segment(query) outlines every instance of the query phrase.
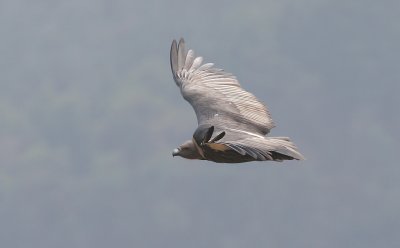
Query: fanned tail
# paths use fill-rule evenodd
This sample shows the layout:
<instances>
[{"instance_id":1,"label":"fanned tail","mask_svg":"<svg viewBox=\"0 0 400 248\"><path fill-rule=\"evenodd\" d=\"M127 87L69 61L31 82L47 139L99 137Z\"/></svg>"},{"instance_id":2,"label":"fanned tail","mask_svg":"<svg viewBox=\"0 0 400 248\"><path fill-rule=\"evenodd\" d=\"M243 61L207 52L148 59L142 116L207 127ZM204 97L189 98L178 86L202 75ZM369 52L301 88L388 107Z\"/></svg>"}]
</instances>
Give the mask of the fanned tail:
<instances>
[{"instance_id":1,"label":"fanned tail","mask_svg":"<svg viewBox=\"0 0 400 248\"><path fill-rule=\"evenodd\" d=\"M304 160L305 158L298 150L298 149L293 142L292 143L289 137L267 137L265 138L271 146L270 150L271 154L271 155L275 161L288 160L293 160L291 159L300 160Z\"/></svg>"}]
</instances>

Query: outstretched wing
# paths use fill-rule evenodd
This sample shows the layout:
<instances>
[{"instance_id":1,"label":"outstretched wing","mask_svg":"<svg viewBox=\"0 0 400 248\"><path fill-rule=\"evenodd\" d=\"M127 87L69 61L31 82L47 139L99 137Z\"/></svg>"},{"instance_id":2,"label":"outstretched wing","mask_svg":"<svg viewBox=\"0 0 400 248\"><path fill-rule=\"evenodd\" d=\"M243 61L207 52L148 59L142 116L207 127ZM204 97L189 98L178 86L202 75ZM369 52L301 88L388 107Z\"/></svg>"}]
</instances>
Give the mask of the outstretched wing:
<instances>
[{"instance_id":1,"label":"outstretched wing","mask_svg":"<svg viewBox=\"0 0 400 248\"><path fill-rule=\"evenodd\" d=\"M207 159L217 162L234 163L244 162L258 160L258 161L269 160L279 161L296 159L297 160L303 160L304 158L300 153L294 143L287 137L266 137L263 135L251 133L247 133L240 130L228 129L228 132L222 132L212 138L215 128L214 126L208 127L201 126L194 131L193 140L202 151L202 156Z\"/></svg>"},{"instance_id":2,"label":"outstretched wing","mask_svg":"<svg viewBox=\"0 0 400 248\"><path fill-rule=\"evenodd\" d=\"M214 68L212 63L203 64L203 57L195 57L193 50L186 51L185 47L185 43L182 38L177 45L175 39L172 43L170 54L171 67L174 79L181 92L182 96L192 105L196 114L199 125L206 124L231 128L262 134L267 134L274 126L267 107L262 103L252 94L242 89L236 78L231 74L226 72L221 69Z\"/></svg>"},{"instance_id":3,"label":"outstretched wing","mask_svg":"<svg viewBox=\"0 0 400 248\"><path fill-rule=\"evenodd\" d=\"M269 138L261 137L249 137L244 139L233 141L229 141L224 144L238 153L242 155L249 155L257 160L273 160L278 161L295 159L298 160L303 160L305 159L301 153L298 150L294 143L292 143L288 137L273 137Z\"/></svg>"}]
</instances>

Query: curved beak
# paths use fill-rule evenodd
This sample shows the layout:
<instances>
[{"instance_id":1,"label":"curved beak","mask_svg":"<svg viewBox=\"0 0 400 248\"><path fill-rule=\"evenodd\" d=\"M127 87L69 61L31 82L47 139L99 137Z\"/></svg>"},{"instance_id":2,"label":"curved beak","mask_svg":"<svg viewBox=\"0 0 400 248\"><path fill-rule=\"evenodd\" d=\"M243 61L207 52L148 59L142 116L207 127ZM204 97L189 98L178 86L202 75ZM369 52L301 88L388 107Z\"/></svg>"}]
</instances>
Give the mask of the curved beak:
<instances>
[{"instance_id":1,"label":"curved beak","mask_svg":"<svg viewBox=\"0 0 400 248\"><path fill-rule=\"evenodd\" d=\"M180 149L179 148L175 148L172 153L172 155L173 157L179 155Z\"/></svg>"}]
</instances>

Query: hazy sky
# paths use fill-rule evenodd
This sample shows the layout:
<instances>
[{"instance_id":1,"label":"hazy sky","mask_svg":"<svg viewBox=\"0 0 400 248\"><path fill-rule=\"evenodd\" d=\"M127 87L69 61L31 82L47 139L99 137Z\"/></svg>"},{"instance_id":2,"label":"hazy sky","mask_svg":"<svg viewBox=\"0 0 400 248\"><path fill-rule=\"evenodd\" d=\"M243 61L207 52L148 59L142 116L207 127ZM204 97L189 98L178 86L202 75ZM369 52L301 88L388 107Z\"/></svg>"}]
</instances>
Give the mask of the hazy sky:
<instances>
[{"instance_id":1,"label":"hazy sky","mask_svg":"<svg viewBox=\"0 0 400 248\"><path fill-rule=\"evenodd\" d=\"M288 0L248 1L164 1L90 0L50 1L6 0L0 3L0 247L271 247L386 247L397 247L400 242L400 168L397 156L400 146L399 126L400 58L400 1ZM224 165L171 157L172 150L191 136L196 127L195 115L189 104L183 100L173 81L169 66L169 50L172 39L181 38L203 58L236 75L244 88L252 92L268 105L277 127L272 130L270 136L290 136L308 160L301 161L250 163L238 165Z\"/></svg>"}]
</instances>

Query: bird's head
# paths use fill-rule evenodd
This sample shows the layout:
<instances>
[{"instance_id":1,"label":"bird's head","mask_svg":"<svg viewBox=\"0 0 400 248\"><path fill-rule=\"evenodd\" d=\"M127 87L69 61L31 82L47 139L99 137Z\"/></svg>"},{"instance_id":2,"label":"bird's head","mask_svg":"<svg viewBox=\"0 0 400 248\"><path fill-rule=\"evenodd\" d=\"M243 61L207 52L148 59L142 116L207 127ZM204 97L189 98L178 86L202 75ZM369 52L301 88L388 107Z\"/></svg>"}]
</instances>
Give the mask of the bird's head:
<instances>
[{"instance_id":1,"label":"bird's head","mask_svg":"<svg viewBox=\"0 0 400 248\"><path fill-rule=\"evenodd\" d=\"M203 159L202 157L197 150L192 140L189 140L185 142L177 148L174 149L172 155L175 156L180 156L187 159Z\"/></svg>"}]
</instances>

